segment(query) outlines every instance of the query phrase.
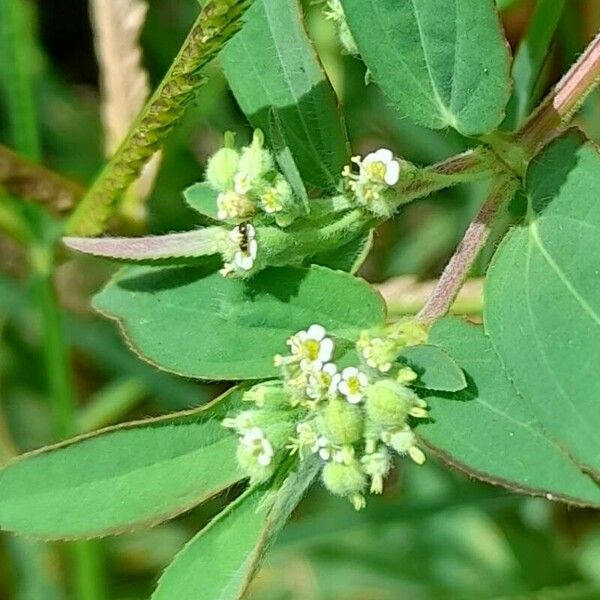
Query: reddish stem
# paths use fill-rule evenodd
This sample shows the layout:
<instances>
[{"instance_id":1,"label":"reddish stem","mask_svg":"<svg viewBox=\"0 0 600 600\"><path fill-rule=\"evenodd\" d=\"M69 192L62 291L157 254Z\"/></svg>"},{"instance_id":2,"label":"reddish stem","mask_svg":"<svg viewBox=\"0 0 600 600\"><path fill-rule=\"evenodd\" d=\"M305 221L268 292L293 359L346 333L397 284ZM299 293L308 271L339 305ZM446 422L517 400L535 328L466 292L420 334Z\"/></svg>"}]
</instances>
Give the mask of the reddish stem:
<instances>
[{"instance_id":1,"label":"reddish stem","mask_svg":"<svg viewBox=\"0 0 600 600\"><path fill-rule=\"evenodd\" d=\"M598 34L577 61L563 77L554 89L526 122L517 137L520 142L524 144L528 151L534 154L558 133L566 127L575 113L587 97L600 82L600 34Z\"/></svg>"},{"instance_id":2,"label":"reddish stem","mask_svg":"<svg viewBox=\"0 0 600 600\"><path fill-rule=\"evenodd\" d=\"M455 253L445 268L437 284L422 310L416 315L419 321L429 324L446 315L449 311L465 281L476 259L489 237L492 224L499 211L513 196L518 186L517 180L508 176L504 176L495 180L490 194L474 219L469 226Z\"/></svg>"}]
</instances>

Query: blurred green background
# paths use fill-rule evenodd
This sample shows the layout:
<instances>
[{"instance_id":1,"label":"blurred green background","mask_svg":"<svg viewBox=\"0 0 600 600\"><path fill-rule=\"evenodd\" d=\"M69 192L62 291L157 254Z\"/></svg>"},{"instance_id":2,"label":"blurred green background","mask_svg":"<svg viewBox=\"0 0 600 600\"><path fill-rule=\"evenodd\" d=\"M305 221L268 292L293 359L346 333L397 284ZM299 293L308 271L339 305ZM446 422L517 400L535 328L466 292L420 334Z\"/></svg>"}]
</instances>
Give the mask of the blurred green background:
<instances>
[{"instance_id":1,"label":"blurred green background","mask_svg":"<svg viewBox=\"0 0 600 600\"><path fill-rule=\"evenodd\" d=\"M384 494L360 514L317 489L305 500L269 555L250 593L256 600L349 600L522 598L527 599L600 599L600 517L596 513L520 496L473 480L445 467L432 456L423 468L403 462L393 473ZM87 3L40 1L25 1L28 52L20 57L34 85L34 112L43 164L87 186L103 163L98 74ZM113 271L111 264L63 255L55 279L63 313L78 401L77 428L83 431L120 421L182 409L210 399L222 388L217 384L199 384L160 373L140 361L125 347L114 326L90 313L89 297ZM56 440L49 402L39 310L33 300L25 250L0 231L0 460ZM309 31L343 106L354 154L385 146L417 164L429 164L467 148L470 142L451 132L435 132L415 127L394 112L374 86L364 87L365 69L358 60L341 54L333 24L324 19L320 7L309 0L304 3ZM190 229L199 218L182 201L181 190L201 178L206 158L221 145L223 131L234 130L243 142L252 134L229 91L217 64L212 66L209 81L166 146L160 174L150 200L148 229L153 233ZM361 273L374 284L398 277L400 283L434 279L454 249L482 197L477 185L446 191L409 207L377 232L375 247ZM99 541L93 551L97 585L87 598L130 600L148 598L159 574L189 537L219 508L221 498L176 520L145 532ZM0 598L20 600L56 600L75 597L69 544L45 544L0 534ZM156 85L169 66L197 12L197 0L152 0L143 35L144 63ZM535 92L538 98L559 78L600 26L600 0L567 0L550 54ZM535 2L504 0L502 17L510 44L515 51L526 30ZM595 141L600 141L600 94L594 94L587 102L578 122ZM0 144L16 147L6 94L0 96ZM500 227L472 275L480 277L503 231ZM45 222L38 208L22 204L30 220ZM413 297L395 298L397 311L409 310ZM476 290L471 309L476 319L480 300ZM0 54L0 66L6 78L6 55ZM2 44L11 43L1 22Z\"/></svg>"}]
</instances>

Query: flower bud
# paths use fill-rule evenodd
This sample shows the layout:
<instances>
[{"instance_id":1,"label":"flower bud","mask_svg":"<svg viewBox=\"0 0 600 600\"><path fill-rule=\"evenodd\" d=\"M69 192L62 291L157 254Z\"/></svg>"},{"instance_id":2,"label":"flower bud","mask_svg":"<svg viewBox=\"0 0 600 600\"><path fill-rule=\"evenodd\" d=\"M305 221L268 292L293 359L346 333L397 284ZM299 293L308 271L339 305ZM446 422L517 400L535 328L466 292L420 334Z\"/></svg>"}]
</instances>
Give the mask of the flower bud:
<instances>
[{"instance_id":1,"label":"flower bud","mask_svg":"<svg viewBox=\"0 0 600 600\"><path fill-rule=\"evenodd\" d=\"M278 409L290 406L290 394L284 387L282 382L278 381L267 381L253 387L244 393L243 400L254 403L257 407L261 408L265 407Z\"/></svg>"},{"instance_id":2,"label":"flower bud","mask_svg":"<svg viewBox=\"0 0 600 600\"><path fill-rule=\"evenodd\" d=\"M238 152L231 148L222 148L213 155L208 161L205 177L208 183L216 190L221 192L232 189L235 174L238 168L240 157Z\"/></svg>"},{"instance_id":3,"label":"flower bud","mask_svg":"<svg viewBox=\"0 0 600 600\"><path fill-rule=\"evenodd\" d=\"M238 177L235 184L242 186L238 193L247 193L251 185L262 178L270 171L274 168L273 161L271 153L263 148L264 138L262 131L256 129L251 145L243 149L239 160L238 171Z\"/></svg>"},{"instance_id":4,"label":"flower bud","mask_svg":"<svg viewBox=\"0 0 600 600\"><path fill-rule=\"evenodd\" d=\"M367 478L358 461L354 460L348 464L330 462L325 465L322 472L322 480L327 490L336 495L346 497L351 497L362 494L367 485Z\"/></svg>"},{"instance_id":5,"label":"flower bud","mask_svg":"<svg viewBox=\"0 0 600 600\"><path fill-rule=\"evenodd\" d=\"M250 477L252 483L260 483L268 480L273 475L275 468L275 464L272 462L266 465L260 463L258 457L253 453L243 446L239 444L236 455L237 461L242 471Z\"/></svg>"},{"instance_id":6,"label":"flower bud","mask_svg":"<svg viewBox=\"0 0 600 600\"><path fill-rule=\"evenodd\" d=\"M401 428L385 432L381 437L383 442L392 448L401 455L408 454L413 461L420 465L424 463L426 459L425 455L421 449L417 446L417 441L415 435L408 425L405 425Z\"/></svg>"},{"instance_id":7,"label":"flower bud","mask_svg":"<svg viewBox=\"0 0 600 600\"><path fill-rule=\"evenodd\" d=\"M343 445L346 444L353 444L361 439L364 431L364 418L362 409L341 399L331 399L327 404L322 413L319 420L319 425L322 434L335 444Z\"/></svg>"},{"instance_id":8,"label":"flower bud","mask_svg":"<svg viewBox=\"0 0 600 600\"><path fill-rule=\"evenodd\" d=\"M373 451L364 455L361 459L361 463L364 471L371 479L371 483L370 492L376 494L381 494L383 489L383 481L390 469L391 465L391 459L389 451L383 446L381 446Z\"/></svg>"},{"instance_id":9,"label":"flower bud","mask_svg":"<svg viewBox=\"0 0 600 600\"><path fill-rule=\"evenodd\" d=\"M396 378L398 382L403 383L411 383L415 381L418 377L417 373L409 367L404 367L399 369L398 373Z\"/></svg>"},{"instance_id":10,"label":"flower bud","mask_svg":"<svg viewBox=\"0 0 600 600\"><path fill-rule=\"evenodd\" d=\"M400 384L391 380L382 380L369 387L366 392L367 398L366 409L368 418L374 423L383 427L398 427L405 423L410 410L415 402L416 395L411 390Z\"/></svg>"}]
</instances>

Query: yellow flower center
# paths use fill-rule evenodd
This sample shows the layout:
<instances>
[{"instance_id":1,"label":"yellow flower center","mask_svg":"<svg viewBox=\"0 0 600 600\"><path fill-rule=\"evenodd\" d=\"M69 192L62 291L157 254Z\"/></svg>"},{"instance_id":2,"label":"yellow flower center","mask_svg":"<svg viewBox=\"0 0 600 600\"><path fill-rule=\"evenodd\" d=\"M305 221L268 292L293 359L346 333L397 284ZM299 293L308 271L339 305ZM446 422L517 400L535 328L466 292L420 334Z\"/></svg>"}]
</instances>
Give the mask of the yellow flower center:
<instances>
[{"instance_id":1,"label":"yellow flower center","mask_svg":"<svg viewBox=\"0 0 600 600\"><path fill-rule=\"evenodd\" d=\"M365 167L366 174L369 180L383 182L386 174L386 165L382 162L377 161L369 164Z\"/></svg>"},{"instance_id":2,"label":"yellow flower center","mask_svg":"<svg viewBox=\"0 0 600 600\"><path fill-rule=\"evenodd\" d=\"M350 377L347 381L348 391L353 395L359 394L361 391L361 385L357 377L353 376L354 377Z\"/></svg>"},{"instance_id":3,"label":"yellow flower center","mask_svg":"<svg viewBox=\"0 0 600 600\"><path fill-rule=\"evenodd\" d=\"M320 349L320 342L314 339L310 339L303 342L303 353L306 358L312 361L318 360Z\"/></svg>"}]
</instances>

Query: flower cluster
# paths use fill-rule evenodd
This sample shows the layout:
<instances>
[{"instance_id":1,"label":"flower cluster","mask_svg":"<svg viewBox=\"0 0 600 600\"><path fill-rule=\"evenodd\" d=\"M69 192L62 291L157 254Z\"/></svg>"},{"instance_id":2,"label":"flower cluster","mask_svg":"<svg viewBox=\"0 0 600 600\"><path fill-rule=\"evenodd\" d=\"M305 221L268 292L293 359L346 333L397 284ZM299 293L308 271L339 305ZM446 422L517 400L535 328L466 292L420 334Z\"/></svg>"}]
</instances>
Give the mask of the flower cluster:
<instances>
[{"instance_id":1,"label":"flower cluster","mask_svg":"<svg viewBox=\"0 0 600 600\"><path fill-rule=\"evenodd\" d=\"M255 482L267 480L286 456L304 460L312 456L322 462L322 481L326 488L334 494L348 498L357 509L364 507L366 491L376 494L382 493L384 479L391 468L393 452L411 457L417 464L423 464L425 457L411 428L411 419L428 418L427 405L409 386L418 376L397 359L403 347L423 341L423 329L409 320L382 331L362 334L357 344L361 363L341 369L335 361L343 357L338 350L336 357L336 344L321 325L314 324L290 337L287 342L289 354L275 356L274 362L281 372L281 379L259 384L245 393L243 398L254 406L224 421L224 425L235 430L239 436L238 463Z\"/></svg>"},{"instance_id":2,"label":"flower cluster","mask_svg":"<svg viewBox=\"0 0 600 600\"><path fill-rule=\"evenodd\" d=\"M369 154L365 157L355 156L350 160L359 167L358 173L354 172L351 166L347 165L342 172L346 186L353 195L359 205L378 216L389 217L394 210L389 201L395 199L395 192L393 188L399 181L401 168L400 162L394 158L393 153L388 149L383 148Z\"/></svg>"},{"instance_id":3,"label":"flower cluster","mask_svg":"<svg viewBox=\"0 0 600 600\"><path fill-rule=\"evenodd\" d=\"M251 144L238 150L233 147L233 140L231 135L226 136L226 146L217 151L208 161L206 173L206 181L218 194L216 198L217 218L223 222L237 224L227 235L223 236L220 247L224 258L224 266L220 273L226 276L233 274L244 276L253 269L259 248L255 227L249 221L259 224L269 224L273 221L281 227L287 227L298 215L298 206L289 183L276 169L272 155L264 146L264 136L260 130L255 130Z\"/></svg>"},{"instance_id":4,"label":"flower cluster","mask_svg":"<svg viewBox=\"0 0 600 600\"><path fill-rule=\"evenodd\" d=\"M259 130L255 130L251 145L238 150L231 147L222 148L209 159L206 172L206 179L210 186L218 192L217 201L217 216L219 220L237 222L246 221L260 214L277 218L290 211L295 204L291 187L285 178L276 170L272 155L264 146L264 134Z\"/></svg>"}]
</instances>

